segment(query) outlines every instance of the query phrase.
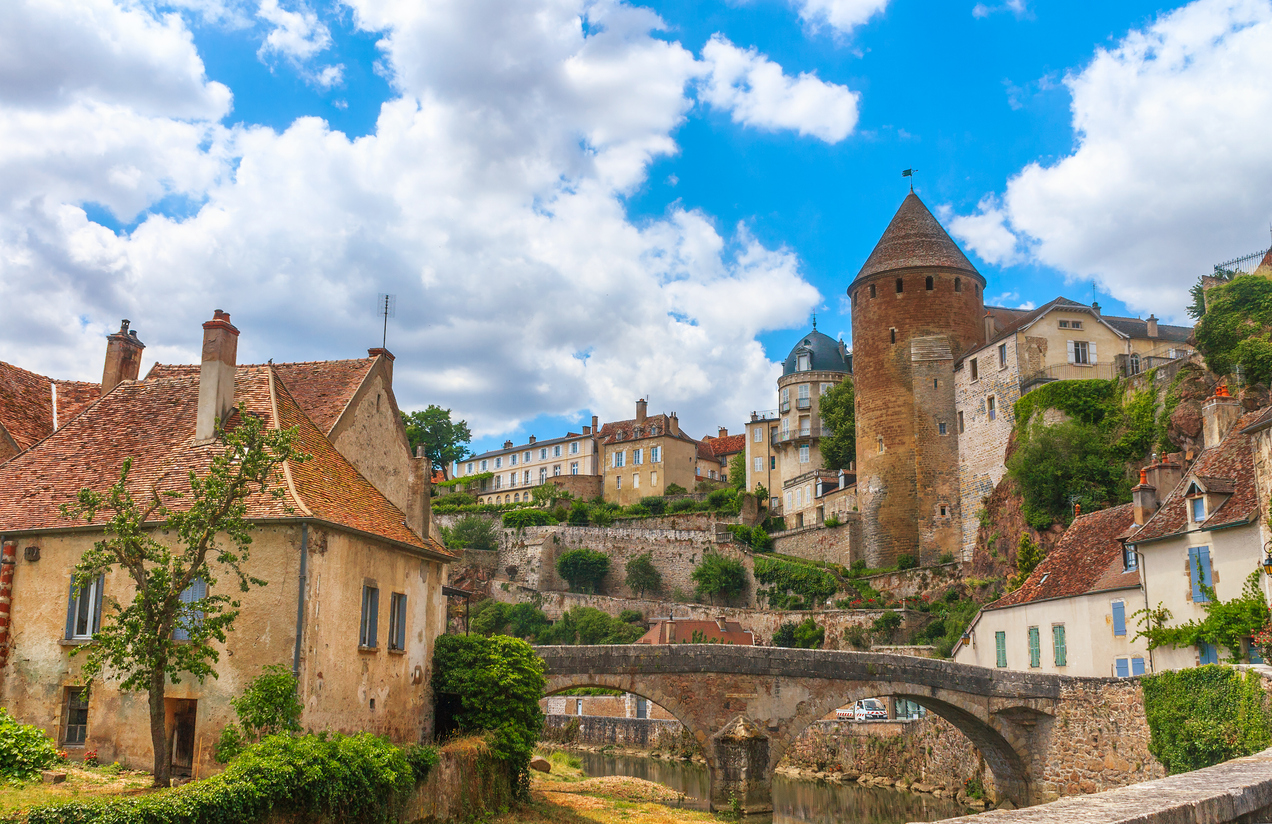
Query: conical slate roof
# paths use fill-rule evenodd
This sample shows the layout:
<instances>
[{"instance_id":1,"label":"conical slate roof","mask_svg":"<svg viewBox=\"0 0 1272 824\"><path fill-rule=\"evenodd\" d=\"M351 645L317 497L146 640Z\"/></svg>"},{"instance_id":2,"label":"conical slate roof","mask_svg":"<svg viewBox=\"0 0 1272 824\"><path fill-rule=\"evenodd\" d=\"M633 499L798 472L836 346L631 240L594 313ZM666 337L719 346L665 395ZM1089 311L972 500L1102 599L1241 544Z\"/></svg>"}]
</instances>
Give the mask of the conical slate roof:
<instances>
[{"instance_id":1,"label":"conical slate roof","mask_svg":"<svg viewBox=\"0 0 1272 824\"><path fill-rule=\"evenodd\" d=\"M840 350L839 343L832 338L814 329L801 338L788 355L783 364L783 376L796 372L798 354L803 350L811 354L811 371L850 372L848 362Z\"/></svg>"},{"instance_id":2,"label":"conical slate roof","mask_svg":"<svg viewBox=\"0 0 1272 824\"><path fill-rule=\"evenodd\" d=\"M937 266L962 270L980 279L983 285L984 280L916 194L911 192L905 199L858 274L856 280L894 270L918 267Z\"/></svg>"}]
</instances>

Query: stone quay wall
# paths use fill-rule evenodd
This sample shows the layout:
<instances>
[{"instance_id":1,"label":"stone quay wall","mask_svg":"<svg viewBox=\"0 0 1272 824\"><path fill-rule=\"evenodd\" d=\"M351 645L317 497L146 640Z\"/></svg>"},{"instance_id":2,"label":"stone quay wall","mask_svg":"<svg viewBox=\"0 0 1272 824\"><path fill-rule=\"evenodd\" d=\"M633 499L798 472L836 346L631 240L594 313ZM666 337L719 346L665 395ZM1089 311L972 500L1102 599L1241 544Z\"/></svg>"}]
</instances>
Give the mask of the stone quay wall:
<instances>
[{"instance_id":1,"label":"stone quay wall","mask_svg":"<svg viewBox=\"0 0 1272 824\"><path fill-rule=\"evenodd\" d=\"M536 603L551 621L558 620L563 613L575 607L594 607L616 617L623 609L640 611L647 622L672 616L679 619L714 620L721 617L739 622L743 628L752 631L757 645L770 645L773 634L784 622L799 623L809 617L826 629L825 649L848 649L844 639L844 631L851 627L869 628L876 619L887 613L896 612L902 615L902 629L920 628L928 619L928 614L910 610L857 610L779 611L706 605L654 599L620 598L564 592L541 592L515 585L491 587L491 597L510 604L529 602Z\"/></svg>"}]
</instances>

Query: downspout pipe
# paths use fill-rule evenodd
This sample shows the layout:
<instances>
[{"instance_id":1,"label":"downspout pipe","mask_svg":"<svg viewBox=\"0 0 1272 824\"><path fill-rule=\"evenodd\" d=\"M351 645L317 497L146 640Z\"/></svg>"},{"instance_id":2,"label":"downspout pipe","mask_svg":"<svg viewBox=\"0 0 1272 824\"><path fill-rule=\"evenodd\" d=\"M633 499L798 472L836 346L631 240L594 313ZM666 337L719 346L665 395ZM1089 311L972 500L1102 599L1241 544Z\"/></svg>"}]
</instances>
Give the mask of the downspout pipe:
<instances>
[{"instance_id":1,"label":"downspout pipe","mask_svg":"<svg viewBox=\"0 0 1272 824\"><path fill-rule=\"evenodd\" d=\"M0 537L0 670L6 665L11 643L11 607L14 573L15 575L17 544L15 540Z\"/></svg>"},{"instance_id":2,"label":"downspout pipe","mask_svg":"<svg viewBox=\"0 0 1272 824\"><path fill-rule=\"evenodd\" d=\"M296 636L293 657L293 676L299 678L300 659L304 628L305 600L307 584L308 528L308 523L301 523L301 548L299 582L296 622Z\"/></svg>"}]
</instances>

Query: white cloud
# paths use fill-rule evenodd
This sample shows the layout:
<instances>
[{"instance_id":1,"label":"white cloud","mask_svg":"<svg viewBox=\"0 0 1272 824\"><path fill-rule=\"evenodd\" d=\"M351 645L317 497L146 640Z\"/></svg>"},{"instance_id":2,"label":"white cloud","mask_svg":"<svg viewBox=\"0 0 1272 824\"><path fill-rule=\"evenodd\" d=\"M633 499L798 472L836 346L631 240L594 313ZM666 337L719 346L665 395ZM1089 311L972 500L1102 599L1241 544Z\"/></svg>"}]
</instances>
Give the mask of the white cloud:
<instances>
[{"instance_id":1,"label":"white cloud","mask_svg":"<svg viewBox=\"0 0 1272 824\"><path fill-rule=\"evenodd\" d=\"M627 417L636 396L649 394L656 409L677 412L691 433L710 431L770 398L777 370L755 339L761 331L798 324L820 300L791 250L766 248L740 227L723 233L701 212L672 208L663 218L634 224L626 217L624 195L643 182L653 159L677 151L672 135L693 104L687 90L704 69L682 46L654 36L661 23L652 13L615 2L531 0L355 0L356 24L383 34L385 62L400 96L383 105L373 134L352 140L315 118L300 118L284 130L225 127L177 114L215 91L211 84L187 83L185 95L145 115L126 105L98 102L88 85L72 106L40 95L31 106L52 109L61 131L25 123L25 113L0 107L0 176L25 175L0 198L0 303L15 322L0 326L2 357L53 374L94 379L101 373L102 335L127 316L148 346L145 360L197 360L202 323L216 306L231 312L241 331L241 361L347 357L379 342L379 323L369 307L377 291L398 294L398 311L388 330L399 400L408 408L432 402L452 408L480 433L505 431L538 414L570 415L588 406L604 418ZM121 236L89 221L79 204L95 200L134 210L172 193L185 194L199 209L183 220L154 214ZM151 26L189 36L178 23L151 16ZM133 68L124 81L145 83L146 71ZM98 151L99 129L109 132L105 157ZM188 55L178 51L168 67L186 66ZM60 151L41 149L49 133Z\"/></svg>"},{"instance_id":2,"label":"white cloud","mask_svg":"<svg viewBox=\"0 0 1272 824\"><path fill-rule=\"evenodd\" d=\"M318 19L317 15L302 4L297 11L290 11L281 7L276 0L261 0L257 15L272 26L258 52L258 56L264 59L271 55L279 55L298 64L302 63L330 47L332 41L328 27Z\"/></svg>"},{"instance_id":3,"label":"white cloud","mask_svg":"<svg viewBox=\"0 0 1272 824\"><path fill-rule=\"evenodd\" d=\"M700 96L710 105L731 112L734 122L765 129L792 129L803 135L811 135L829 143L839 142L852 132L857 122L859 94L844 86L825 82L810 73L801 73L796 79L785 75L781 67L753 49L739 49L718 33L703 47L703 60L709 68Z\"/></svg>"},{"instance_id":4,"label":"white cloud","mask_svg":"<svg viewBox=\"0 0 1272 824\"><path fill-rule=\"evenodd\" d=\"M942 216L952 233L961 240L981 258L992 265L1008 265L1022 261L1024 257L1019 247L1018 239L1006 225L1006 216L994 197L982 198L975 213L968 215L954 215L948 207L942 208Z\"/></svg>"},{"instance_id":5,"label":"white cloud","mask_svg":"<svg viewBox=\"0 0 1272 824\"><path fill-rule=\"evenodd\" d=\"M864 24L872 17L885 9L888 0L794 0L798 7L800 16L807 23L814 26L827 25L842 33L848 34L855 28Z\"/></svg>"},{"instance_id":6,"label":"white cloud","mask_svg":"<svg viewBox=\"0 0 1272 824\"><path fill-rule=\"evenodd\" d=\"M1009 180L998 210L985 200L959 236L988 261L1007 247L1002 231L1013 231L1034 261L1052 266L1075 278L1092 278L1133 309L1181 319L1190 286L1215 263L1250 250L1266 241L1266 228L1272 215L1272 154L1267 150L1272 118L1272 4L1264 0L1198 0L1125 37L1115 48L1098 51L1090 64L1064 81L1071 91L1076 146L1069 155L1052 164L1033 163Z\"/></svg>"},{"instance_id":7,"label":"white cloud","mask_svg":"<svg viewBox=\"0 0 1272 824\"><path fill-rule=\"evenodd\" d=\"M1025 0L1006 0L1000 5L988 5L982 2L975 4L972 10L972 15L977 18L983 18L1000 11L1010 11L1018 17L1024 16L1028 14L1028 8Z\"/></svg>"}]
</instances>

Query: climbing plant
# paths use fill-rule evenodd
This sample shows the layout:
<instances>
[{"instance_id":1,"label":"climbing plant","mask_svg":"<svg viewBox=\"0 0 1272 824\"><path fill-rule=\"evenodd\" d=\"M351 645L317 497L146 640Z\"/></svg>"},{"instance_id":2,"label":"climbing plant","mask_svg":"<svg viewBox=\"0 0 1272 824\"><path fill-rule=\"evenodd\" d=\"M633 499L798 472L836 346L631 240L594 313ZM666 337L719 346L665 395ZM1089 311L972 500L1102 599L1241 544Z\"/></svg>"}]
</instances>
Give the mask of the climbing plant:
<instances>
[{"instance_id":1,"label":"climbing plant","mask_svg":"<svg viewBox=\"0 0 1272 824\"><path fill-rule=\"evenodd\" d=\"M567 581L571 590L589 593L600 593L605 577L609 571L610 559L605 553L585 548L578 548L566 552L559 556L556 563L557 572Z\"/></svg>"},{"instance_id":2,"label":"climbing plant","mask_svg":"<svg viewBox=\"0 0 1272 824\"><path fill-rule=\"evenodd\" d=\"M1272 280L1255 276L1241 276L1211 289L1207 295L1209 306L1197 324L1195 334L1198 348L1211 371L1220 375L1228 374L1240 367L1246 380L1252 383L1272 384Z\"/></svg>"},{"instance_id":3,"label":"climbing plant","mask_svg":"<svg viewBox=\"0 0 1272 824\"><path fill-rule=\"evenodd\" d=\"M755 561L754 574L757 582L768 588L759 590L758 594L767 599L770 609L809 609L824 602L838 590L837 580L827 570L807 564L796 563L777 558L757 557Z\"/></svg>"},{"instance_id":4,"label":"climbing plant","mask_svg":"<svg viewBox=\"0 0 1272 824\"><path fill-rule=\"evenodd\" d=\"M1196 668L1153 674L1142 678L1145 712L1150 730L1150 752L1173 774L1190 771L1260 751L1272 744L1272 711L1260 676L1256 672L1241 673L1228 667L1209 665Z\"/></svg>"},{"instance_id":5,"label":"climbing plant","mask_svg":"<svg viewBox=\"0 0 1272 824\"><path fill-rule=\"evenodd\" d=\"M1136 636L1146 638L1151 650L1162 646L1183 647L1194 646L1203 642L1228 649L1231 663L1240 663L1244 657L1243 642L1256 636L1268 624L1269 608L1259 584L1261 571L1257 569L1247 577L1241 595L1225 602L1218 599L1213 588L1204 584L1199 586L1208 599L1200 604L1207 615L1200 621L1193 620L1181 625L1167 626L1173 614L1160 603L1156 609L1142 609L1133 614L1139 619L1140 630Z\"/></svg>"},{"instance_id":6,"label":"climbing plant","mask_svg":"<svg viewBox=\"0 0 1272 824\"><path fill-rule=\"evenodd\" d=\"M718 598L727 600L738 597L746 590L746 568L738 561L712 552L703 556L702 562L691 572L691 577L695 584L695 590L698 595L708 597L713 604Z\"/></svg>"}]
</instances>

